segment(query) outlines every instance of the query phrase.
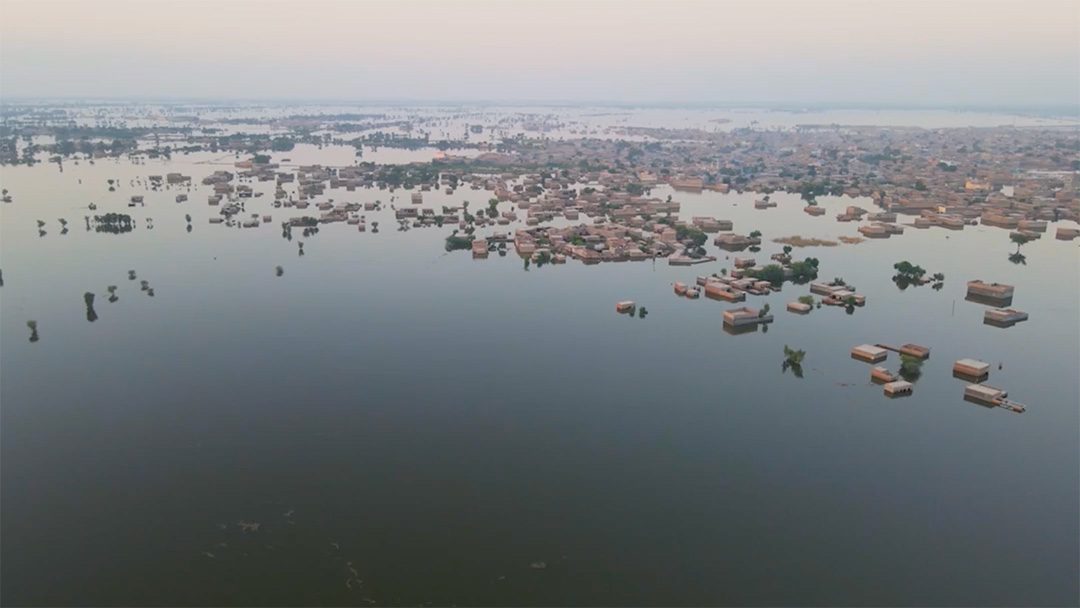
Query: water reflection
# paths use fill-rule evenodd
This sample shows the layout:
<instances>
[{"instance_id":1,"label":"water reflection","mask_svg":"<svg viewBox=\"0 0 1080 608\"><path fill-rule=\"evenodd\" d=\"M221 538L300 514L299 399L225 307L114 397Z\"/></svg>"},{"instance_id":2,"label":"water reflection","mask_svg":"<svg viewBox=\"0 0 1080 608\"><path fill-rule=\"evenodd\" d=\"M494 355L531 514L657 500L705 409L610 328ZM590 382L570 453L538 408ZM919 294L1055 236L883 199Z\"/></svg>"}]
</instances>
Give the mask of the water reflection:
<instances>
[{"instance_id":1,"label":"water reflection","mask_svg":"<svg viewBox=\"0 0 1080 608\"><path fill-rule=\"evenodd\" d=\"M722 325L722 331L731 335L738 335L758 332L760 326L767 327L767 325L756 323L749 324L740 326L736 326L724 323Z\"/></svg>"}]
</instances>

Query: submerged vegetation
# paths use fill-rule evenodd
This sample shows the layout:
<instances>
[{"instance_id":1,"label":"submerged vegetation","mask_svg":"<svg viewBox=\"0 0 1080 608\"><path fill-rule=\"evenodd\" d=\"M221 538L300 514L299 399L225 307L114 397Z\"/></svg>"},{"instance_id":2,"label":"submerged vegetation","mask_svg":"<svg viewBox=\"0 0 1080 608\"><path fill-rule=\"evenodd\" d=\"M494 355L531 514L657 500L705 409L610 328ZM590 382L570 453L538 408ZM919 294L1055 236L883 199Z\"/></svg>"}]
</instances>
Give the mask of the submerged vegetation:
<instances>
[{"instance_id":1,"label":"submerged vegetation","mask_svg":"<svg viewBox=\"0 0 1080 608\"><path fill-rule=\"evenodd\" d=\"M909 382L914 383L921 377L921 371L924 361L923 359L905 354L900 354L901 364L899 374L904 380Z\"/></svg>"},{"instance_id":2,"label":"submerged vegetation","mask_svg":"<svg viewBox=\"0 0 1080 608\"><path fill-rule=\"evenodd\" d=\"M905 260L894 264L894 269L896 273L891 279L901 291L912 285L922 285L928 283L933 283L932 288L939 291L943 286L944 278L944 274L939 272L932 275L928 278L926 277L927 271L920 266L913 264Z\"/></svg>"},{"instance_id":3,"label":"submerged vegetation","mask_svg":"<svg viewBox=\"0 0 1080 608\"><path fill-rule=\"evenodd\" d=\"M750 269L745 272L746 276L768 281L775 286L781 286L786 279L798 284L803 284L817 278L819 262L818 258L806 258L801 261L792 262L787 268L779 264L769 264L759 269Z\"/></svg>"},{"instance_id":4,"label":"submerged vegetation","mask_svg":"<svg viewBox=\"0 0 1080 608\"><path fill-rule=\"evenodd\" d=\"M86 317L88 322L93 322L97 320L98 316L94 308L95 293L87 292L84 295L84 301L86 309Z\"/></svg>"},{"instance_id":5,"label":"submerged vegetation","mask_svg":"<svg viewBox=\"0 0 1080 608\"><path fill-rule=\"evenodd\" d=\"M464 250L471 249L473 238L469 236L457 236L457 230L452 234L445 238L445 247L446 251Z\"/></svg>"},{"instance_id":6,"label":"submerged vegetation","mask_svg":"<svg viewBox=\"0 0 1080 608\"><path fill-rule=\"evenodd\" d=\"M786 372L789 368L798 379L803 377L802 363L807 353L803 350L797 350L792 348L785 344L783 348L784 358L782 365L782 371Z\"/></svg>"},{"instance_id":7,"label":"submerged vegetation","mask_svg":"<svg viewBox=\"0 0 1080 608\"><path fill-rule=\"evenodd\" d=\"M834 247L838 245L837 241L815 238L805 237L796 235L797 236L782 237L773 239L774 243L782 244L795 247L814 247L818 246L827 247Z\"/></svg>"},{"instance_id":8,"label":"submerged vegetation","mask_svg":"<svg viewBox=\"0 0 1080 608\"><path fill-rule=\"evenodd\" d=\"M93 216L93 225L95 232L104 233L118 234L130 232L134 229L134 223L131 216L126 214L112 213L105 213L107 214Z\"/></svg>"}]
</instances>

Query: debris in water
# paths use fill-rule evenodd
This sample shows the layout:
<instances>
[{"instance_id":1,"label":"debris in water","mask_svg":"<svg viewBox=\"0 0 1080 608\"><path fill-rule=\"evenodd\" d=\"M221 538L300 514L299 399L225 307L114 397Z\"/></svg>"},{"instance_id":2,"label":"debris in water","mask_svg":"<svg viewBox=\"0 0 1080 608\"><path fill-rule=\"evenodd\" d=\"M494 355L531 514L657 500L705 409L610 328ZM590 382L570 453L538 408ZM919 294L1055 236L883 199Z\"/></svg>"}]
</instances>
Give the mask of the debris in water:
<instances>
[{"instance_id":1,"label":"debris in water","mask_svg":"<svg viewBox=\"0 0 1080 608\"><path fill-rule=\"evenodd\" d=\"M530 564L530 568L535 569L546 569L547 564L543 561L535 561Z\"/></svg>"},{"instance_id":2,"label":"debris in water","mask_svg":"<svg viewBox=\"0 0 1080 608\"><path fill-rule=\"evenodd\" d=\"M261 524L257 522L249 522L241 520L237 524L243 532L256 532L260 530Z\"/></svg>"}]
</instances>

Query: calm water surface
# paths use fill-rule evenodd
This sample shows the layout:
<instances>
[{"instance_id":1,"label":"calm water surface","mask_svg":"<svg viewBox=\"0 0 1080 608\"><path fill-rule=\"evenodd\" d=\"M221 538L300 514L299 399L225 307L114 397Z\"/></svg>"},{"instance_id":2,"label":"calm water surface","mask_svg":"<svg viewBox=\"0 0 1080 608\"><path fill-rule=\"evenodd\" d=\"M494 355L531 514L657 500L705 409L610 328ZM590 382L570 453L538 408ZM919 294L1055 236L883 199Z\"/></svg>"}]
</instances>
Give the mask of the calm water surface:
<instances>
[{"instance_id":1,"label":"calm water surface","mask_svg":"<svg viewBox=\"0 0 1080 608\"><path fill-rule=\"evenodd\" d=\"M1078 599L1078 249L1049 236L1023 247L1027 266L1012 265L1007 231L974 226L959 232L913 229L889 240L795 251L820 258L823 277L843 276L869 298L853 315L828 307L800 317L782 309L808 289L795 285L747 304L770 303L777 320L767 331L732 336L721 329L722 302L677 299L670 284L730 266L730 259L687 270L650 262L526 268L515 254L474 262L467 252L444 253L445 228L398 232L390 210L368 216L382 221L377 235L337 223L310 238L281 239L279 222L302 211L270 208L272 184L247 209L273 214L273 224L250 230L208 225L207 187L195 185L186 204L173 203L177 189L149 193L129 180L179 170L198 180L221 166L209 153L134 166L126 161L2 168L0 176L16 202L3 206L0 377L2 392L2 600L5 605L388 604L1066 605ZM832 237L856 231L832 218L851 199L825 199L827 217L807 217L795 196L778 195L779 209L753 210L753 195L677 194L684 217L707 214L734 220L737 232ZM863 342L918 343L934 348L911 397L889 401L847 351ZM990 381L1030 407L1023 416L966 403L950 365L965 356L994 363ZM982 325L983 306L964 301L964 282L975 277L1017 285L1014 304L1032 319L1009 330ZM140 218L138 230L121 236L83 231L90 202ZM904 258L946 275L945 288L895 288L891 265ZM428 206L468 200L480 207L491 194L463 189L454 194L424 193ZM784 344L807 350L802 380L780 370ZM389 192L327 190L334 200L389 201ZM614 314L614 302L632 298L650 310L645 320ZM96 292L97 321L87 322L82 294ZM156 289L150 298L126 275L130 269ZM145 209L125 206L132 193L147 195ZM40 341L29 343L29 319L38 320ZM761 261L781 247L770 242L756 257ZM118 302L108 303L107 285L118 285ZM59 217L70 220L70 233L60 235ZM110 176L123 186L107 193Z\"/></svg>"}]
</instances>

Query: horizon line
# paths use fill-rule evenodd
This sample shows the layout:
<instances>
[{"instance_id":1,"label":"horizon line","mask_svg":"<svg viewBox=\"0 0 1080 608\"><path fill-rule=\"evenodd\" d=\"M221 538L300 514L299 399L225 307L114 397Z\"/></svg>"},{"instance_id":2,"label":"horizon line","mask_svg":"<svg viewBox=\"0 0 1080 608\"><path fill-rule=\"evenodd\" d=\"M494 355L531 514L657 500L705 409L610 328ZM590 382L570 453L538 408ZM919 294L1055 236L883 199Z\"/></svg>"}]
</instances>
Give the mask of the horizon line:
<instances>
[{"instance_id":1,"label":"horizon line","mask_svg":"<svg viewBox=\"0 0 1080 608\"><path fill-rule=\"evenodd\" d=\"M110 103L136 102L229 104L234 103L265 103L282 104L287 103L320 105L343 104L363 106L370 105L405 105L438 106L468 105L493 107L506 106L656 108L672 107L676 108L761 109L860 109L875 110L884 109L907 110L1050 110L1072 112L1080 119L1080 99L1075 103L1052 102L1029 104L1014 103L900 102L780 100L749 100L739 101L704 100L700 101L660 100L567 99L427 98L405 97L367 98L335 97L288 97L266 96L238 97L119 95L108 96L54 95L41 96L0 94L0 105L7 103L54 102L79 103L105 102Z\"/></svg>"}]
</instances>

